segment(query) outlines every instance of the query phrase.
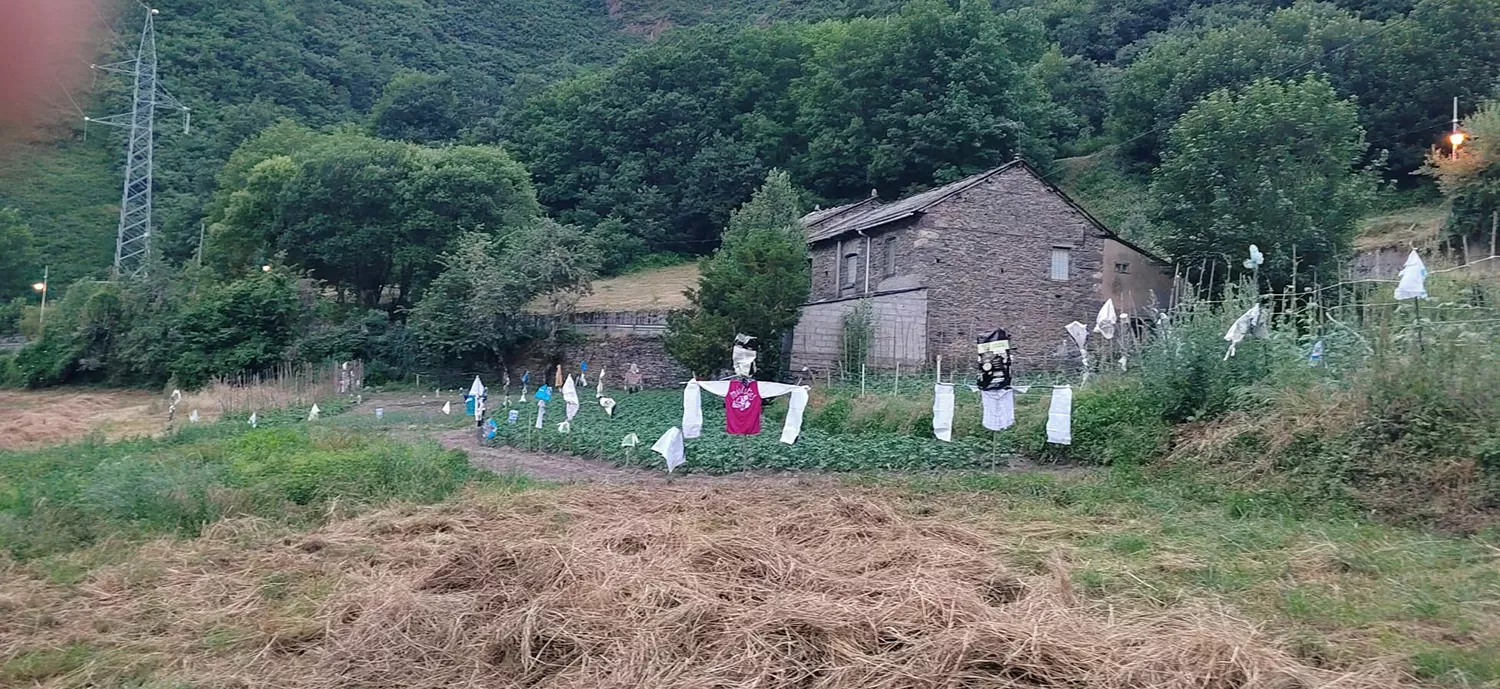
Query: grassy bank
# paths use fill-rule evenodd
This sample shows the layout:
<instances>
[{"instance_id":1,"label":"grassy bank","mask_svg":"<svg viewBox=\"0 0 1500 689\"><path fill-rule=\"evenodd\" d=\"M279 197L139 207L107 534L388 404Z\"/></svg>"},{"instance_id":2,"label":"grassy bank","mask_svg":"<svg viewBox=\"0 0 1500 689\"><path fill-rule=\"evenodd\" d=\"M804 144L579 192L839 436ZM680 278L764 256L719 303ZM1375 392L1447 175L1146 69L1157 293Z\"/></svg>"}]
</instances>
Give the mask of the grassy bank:
<instances>
[{"instance_id":1,"label":"grassy bank","mask_svg":"<svg viewBox=\"0 0 1500 689\"><path fill-rule=\"evenodd\" d=\"M330 423L315 425L297 421L306 412L300 411L263 415L260 429L250 429L241 419L192 427L161 439L108 443L98 439L35 451L0 452L0 545L12 557L23 560L56 554L105 542L129 542L160 535L195 536L212 523L231 517L257 516L302 526L318 523L330 516L392 501L427 502L443 500L468 482L480 479L462 452L443 450L434 442L412 444Z\"/></svg>"}]
</instances>

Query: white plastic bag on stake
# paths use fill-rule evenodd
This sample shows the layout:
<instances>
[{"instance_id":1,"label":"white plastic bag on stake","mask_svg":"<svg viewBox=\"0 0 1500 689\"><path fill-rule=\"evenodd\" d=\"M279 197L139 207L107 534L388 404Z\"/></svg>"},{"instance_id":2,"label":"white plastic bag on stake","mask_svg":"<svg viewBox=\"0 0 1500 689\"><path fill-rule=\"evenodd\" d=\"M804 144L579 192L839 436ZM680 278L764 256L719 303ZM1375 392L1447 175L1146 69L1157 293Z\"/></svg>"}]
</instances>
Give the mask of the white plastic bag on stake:
<instances>
[{"instance_id":1,"label":"white plastic bag on stake","mask_svg":"<svg viewBox=\"0 0 1500 689\"><path fill-rule=\"evenodd\" d=\"M1241 342L1256 328L1261 325L1262 314L1260 305L1258 304L1249 309L1234 322L1224 337L1230 344L1228 349L1223 359L1225 361L1236 354L1236 347Z\"/></svg>"},{"instance_id":2,"label":"white plastic bag on stake","mask_svg":"<svg viewBox=\"0 0 1500 689\"><path fill-rule=\"evenodd\" d=\"M1112 339L1115 335L1118 317L1112 299L1107 299L1098 313L1093 331L1099 333L1106 339Z\"/></svg>"},{"instance_id":3,"label":"white plastic bag on stake","mask_svg":"<svg viewBox=\"0 0 1500 689\"><path fill-rule=\"evenodd\" d=\"M309 421L318 420L320 413L320 409L315 403L311 408L309 414L308 419Z\"/></svg>"},{"instance_id":4,"label":"white plastic bag on stake","mask_svg":"<svg viewBox=\"0 0 1500 689\"><path fill-rule=\"evenodd\" d=\"M442 409L442 413L446 415L451 415L451 402L445 402L445 403Z\"/></svg>"},{"instance_id":5,"label":"white plastic bag on stake","mask_svg":"<svg viewBox=\"0 0 1500 689\"><path fill-rule=\"evenodd\" d=\"M1394 296L1396 300L1419 299L1424 299L1429 296L1425 288L1425 279L1428 272L1416 250L1412 250L1399 274L1399 283L1395 289Z\"/></svg>"}]
</instances>

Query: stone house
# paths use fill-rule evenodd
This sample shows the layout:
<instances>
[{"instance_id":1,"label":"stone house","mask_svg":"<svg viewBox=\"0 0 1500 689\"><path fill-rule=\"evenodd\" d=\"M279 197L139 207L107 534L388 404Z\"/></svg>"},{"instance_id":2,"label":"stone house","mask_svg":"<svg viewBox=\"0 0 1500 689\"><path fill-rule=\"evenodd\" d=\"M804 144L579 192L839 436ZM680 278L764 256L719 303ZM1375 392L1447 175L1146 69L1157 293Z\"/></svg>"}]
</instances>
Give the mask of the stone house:
<instances>
[{"instance_id":1,"label":"stone house","mask_svg":"<svg viewBox=\"0 0 1500 689\"><path fill-rule=\"evenodd\" d=\"M791 341L793 369L828 370L840 361L844 317L864 302L871 307L873 329L867 363L877 367L930 368L938 355L960 367L970 365L976 336L1001 326L1010 332L1021 368L1051 368L1077 353L1063 327L1075 319L1091 326L1105 299L1114 299L1118 312L1140 315L1168 305L1174 283L1171 265L1116 235L1020 159L932 190L889 203L876 198L810 213L803 218L810 251L812 290Z\"/></svg>"}]
</instances>

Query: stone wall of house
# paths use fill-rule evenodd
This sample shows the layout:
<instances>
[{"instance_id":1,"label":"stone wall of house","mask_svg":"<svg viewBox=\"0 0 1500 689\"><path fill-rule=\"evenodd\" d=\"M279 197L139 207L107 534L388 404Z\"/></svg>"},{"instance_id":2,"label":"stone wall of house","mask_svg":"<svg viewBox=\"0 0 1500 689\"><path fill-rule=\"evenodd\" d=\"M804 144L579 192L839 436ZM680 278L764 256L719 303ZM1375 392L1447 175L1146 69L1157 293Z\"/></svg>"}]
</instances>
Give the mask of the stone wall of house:
<instances>
[{"instance_id":1,"label":"stone wall of house","mask_svg":"<svg viewBox=\"0 0 1500 689\"><path fill-rule=\"evenodd\" d=\"M867 363L875 368L893 368L898 364L908 369L922 367L926 361L928 303L926 290L919 289L888 294L878 294L868 298L872 311L873 331ZM791 370L799 371L805 366L816 374L836 368L843 356L842 343L844 318L866 299L853 298L804 305L793 336Z\"/></svg>"},{"instance_id":2,"label":"stone wall of house","mask_svg":"<svg viewBox=\"0 0 1500 689\"><path fill-rule=\"evenodd\" d=\"M556 365L563 365L564 374L579 372L578 365L583 360L589 364L590 383L602 368L607 370L606 389L623 387L623 377L633 362L640 369L645 387L660 388L674 387L692 375L667 353L662 340L663 329L634 329L618 327L606 330L574 331L575 341L554 350L540 343L526 350L511 367L513 371L531 371L534 382L542 371L552 371Z\"/></svg>"},{"instance_id":3,"label":"stone wall of house","mask_svg":"<svg viewBox=\"0 0 1500 689\"><path fill-rule=\"evenodd\" d=\"M1102 237L1095 224L1024 167L1016 165L946 199L917 216L870 230L867 236L849 235L811 245L814 284L803 318L812 319L794 340L794 367L827 360L827 339L833 331L835 352L838 327L833 325L849 307L839 300L866 293L864 268L869 265L869 294L925 287L926 339L922 360L929 366L939 354L948 362L972 361L976 336L1001 326L1009 331L1018 350L1018 369L1070 366L1077 354L1063 327L1074 319L1090 325L1105 298L1115 298L1125 308L1139 308L1154 298L1160 307L1170 298L1171 274L1162 264L1118 241ZM1052 250L1068 249L1068 279L1051 280ZM845 286L843 257L854 252L859 272L852 286ZM887 237L894 237L895 265L885 262ZM1115 274L1115 263L1130 264L1125 274Z\"/></svg>"},{"instance_id":4,"label":"stone wall of house","mask_svg":"<svg viewBox=\"0 0 1500 689\"><path fill-rule=\"evenodd\" d=\"M1000 326L1008 330L1018 351L1018 368L1051 368L1057 356L1067 353L1065 324L1075 319L1090 324L1101 302L1103 242L1096 227L1047 186L1019 166L993 176L931 208L912 228L929 247L934 276L929 285L929 356L942 355L949 361L967 361L973 358L975 336ZM1053 249L1068 249L1068 272L1066 280L1050 279Z\"/></svg>"},{"instance_id":5,"label":"stone wall of house","mask_svg":"<svg viewBox=\"0 0 1500 689\"><path fill-rule=\"evenodd\" d=\"M1117 240L1105 239L1102 268L1105 274L1103 298L1114 300L1118 312L1139 315L1150 309L1164 309L1168 307L1172 298L1173 278L1170 267L1144 254Z\"/></svg>"}]
</instances>

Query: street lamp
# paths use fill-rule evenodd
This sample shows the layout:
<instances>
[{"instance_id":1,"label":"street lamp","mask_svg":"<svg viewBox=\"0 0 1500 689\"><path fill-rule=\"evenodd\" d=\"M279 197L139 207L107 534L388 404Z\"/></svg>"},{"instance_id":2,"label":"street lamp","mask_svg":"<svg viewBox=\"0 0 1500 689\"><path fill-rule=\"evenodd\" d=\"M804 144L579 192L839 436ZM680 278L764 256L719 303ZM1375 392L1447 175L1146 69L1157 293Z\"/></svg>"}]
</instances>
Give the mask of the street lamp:
<instances>
[{"instance_id":1,"label":"street lamp","mask_svg":"<svg viewBox=\"0 0 1500 689\"><path fill-rule=\"evenodd\" d=\"M32 285L34 290L41 293L41 305L39 315L39 325L44 325L45 321L45 310L47 295L49 284L50 266L44 266L44 275L43 280Z\"/></svg>"},{"instance_id":2,"label":"street lamp","mask_svg":"<svg viewBox=\"0 0 1500 689\"><path fill-rule=\"evenodd\" d=\"M1465 140L1466 136L1459 128L1458 105L1458 98L1454 96L1453 104L1452 131L1448 138L1452 146L1452 155L1453 159L1457 158L1459 148Z\"/></svg>"}]
</instances>

